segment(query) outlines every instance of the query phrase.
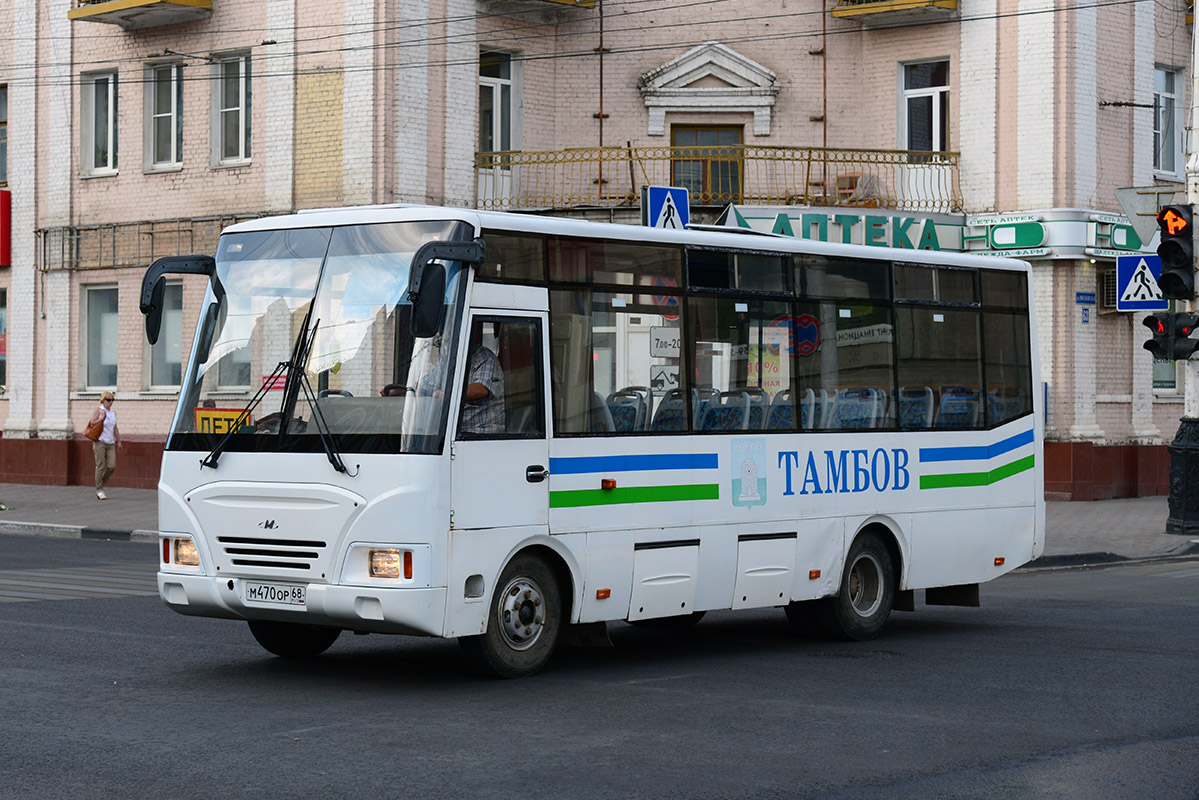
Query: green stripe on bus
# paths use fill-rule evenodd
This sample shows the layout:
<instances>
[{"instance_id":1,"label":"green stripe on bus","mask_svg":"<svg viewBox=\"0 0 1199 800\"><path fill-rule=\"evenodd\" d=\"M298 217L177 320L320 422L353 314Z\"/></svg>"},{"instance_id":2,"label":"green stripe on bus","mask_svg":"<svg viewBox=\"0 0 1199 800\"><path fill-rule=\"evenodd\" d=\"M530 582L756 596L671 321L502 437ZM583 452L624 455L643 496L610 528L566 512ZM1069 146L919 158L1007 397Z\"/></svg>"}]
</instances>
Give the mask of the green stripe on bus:
<instances>
[{"instance_id":1,"label":"green stripe on bus","mask_svg":"<svg viewBox=\"0 0 1199 800\"><path fill-rule=\"evenodd\" d=\"M926 489L960 487L987 486L1032 468L1034 464L1034 456L1030 455L1021 459L987 472L962 473L935 475L923 475L920 479L920 489Z\"/></svg>"},{"instance_id":2,"label":"green stripe on bus","mask_svg":"<svg viewBox=\"0 0 1199 800\"><path fill-rule=\"evenodd\" d=\"M641 486L607 490L599 489L550 491L550 508L561 508L655 502L668 502L692 500L712 500L719 499L719 484L698 484L692 485Z\"/></svg>"}]
</instances>

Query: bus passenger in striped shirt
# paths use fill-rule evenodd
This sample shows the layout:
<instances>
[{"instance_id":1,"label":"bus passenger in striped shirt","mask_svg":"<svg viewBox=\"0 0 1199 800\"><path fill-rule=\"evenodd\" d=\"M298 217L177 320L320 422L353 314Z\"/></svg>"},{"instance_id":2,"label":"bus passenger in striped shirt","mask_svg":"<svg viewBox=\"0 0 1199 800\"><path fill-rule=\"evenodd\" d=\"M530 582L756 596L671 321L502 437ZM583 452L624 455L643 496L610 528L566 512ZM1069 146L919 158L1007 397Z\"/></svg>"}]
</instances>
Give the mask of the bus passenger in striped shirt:
<instances>
[{"instance_id":1,"label":"bus passenger in striped shirt","mask_svg":"<svg viewBox=\"0 0 1199 800\"><path fill-rule=\"evenodd\" d=\"M505 428L504 375L497 356L481 343L481 327L476 325L472 332L471 345L467 366L468 382L466 386L460 426L461 432L476 434L504 433Z\"/></svg>"}]
</instances>

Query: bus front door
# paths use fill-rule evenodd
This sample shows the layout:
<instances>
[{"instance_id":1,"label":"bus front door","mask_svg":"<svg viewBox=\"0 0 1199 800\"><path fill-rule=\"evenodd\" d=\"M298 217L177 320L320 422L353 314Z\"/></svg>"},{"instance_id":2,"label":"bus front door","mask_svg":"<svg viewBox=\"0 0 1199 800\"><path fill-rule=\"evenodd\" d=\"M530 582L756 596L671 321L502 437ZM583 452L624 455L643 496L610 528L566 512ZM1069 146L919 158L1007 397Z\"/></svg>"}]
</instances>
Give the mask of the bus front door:
<instances>
[{"instance_id":1,"label":"bus front door","mask_svg":"<svg viewBox=\"0 0 1199 800\"><path fill-rule=\"evenodd\" d=\"M462 529L535 526L544 529L548 523L548 449L545 398L545 314L509 316L501 312L475 312L470 319L466 364L458 391L459 400L452 454L453 528Z\"/></svg>"}]
</instances>

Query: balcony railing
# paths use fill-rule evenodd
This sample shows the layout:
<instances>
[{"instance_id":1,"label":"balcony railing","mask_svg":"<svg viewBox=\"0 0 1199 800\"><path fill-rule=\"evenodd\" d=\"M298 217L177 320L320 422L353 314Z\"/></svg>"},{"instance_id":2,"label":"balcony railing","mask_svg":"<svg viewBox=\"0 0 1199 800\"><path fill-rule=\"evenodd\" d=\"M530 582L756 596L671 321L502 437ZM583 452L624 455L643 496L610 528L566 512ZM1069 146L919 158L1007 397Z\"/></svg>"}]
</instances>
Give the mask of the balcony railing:
<instances>
[{"instance_id":1,"label":"balcony railing","mask_svg":"<svg viewBox=\"0 0 1199 800\"><path fill-rule=\"evenodd\" d=\"M642 185L686 186L694 206L736 204L775 206L789 205L867 207L936 212L960 211L963 206L958 181L959 153L827 148L737 146L717 147L636 147L576 148L554 151L485 152L477 154L478 190L476 207L498 209L554 209L637 206Z\"/></svg>"},{"instance_id":2,"label":"balcony railing","mask_svg":"<svg viewBox=\"0 0 1199 800\"><path fill-rule=\"evenodd\" d=\"M210 17L213 9L211 0L75 0L73 9L68 11L68 18L73 21L89 21L113 24L132 30L194 21Z\"/></svg>"},{"instance_id":3,"label":"balcony railing","mask_svg":"<svg viewBox=\"0 0 1199 800\"><path fill-rule=\"evenodd\" d=\"M226 226L263 215L250 213L231 215L45 228L37 230L40 250L38 269L43 271L112 269L126 267L144 267L163 256L199 253L215 253L221 231Z\"/></svg>"},{"instance_id":4,"label":"balcony railing","mask_svg":"<svg viewBox=\"0 0 1199 800\"><path fill-rule=\"evenodd\" d=\"M867 25L876 24L891 24L899 21L924 22L950 17L958 11L958 0L839 0L829 13L834 17L853 19Z\"/></svg>"}]
</instances>

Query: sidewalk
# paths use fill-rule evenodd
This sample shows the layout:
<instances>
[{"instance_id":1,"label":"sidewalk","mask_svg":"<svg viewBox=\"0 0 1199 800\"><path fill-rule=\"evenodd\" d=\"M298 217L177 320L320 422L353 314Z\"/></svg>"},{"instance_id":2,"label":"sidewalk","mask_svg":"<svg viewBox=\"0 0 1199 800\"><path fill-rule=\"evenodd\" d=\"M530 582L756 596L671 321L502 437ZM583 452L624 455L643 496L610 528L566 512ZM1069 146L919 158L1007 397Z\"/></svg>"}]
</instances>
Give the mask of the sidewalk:
<instances>
[{"instance_id":1,"label":"sidewalk","mask_svg":"<svg viewBox=\"0 0 1199 800\"><path fill-rule=\"evenodd\" d=\"M1048 502L1047 507L1047 537L1042 564L1092 563L1120 558L1146 558L1199 552L1199 546L1188 537L1163 533L1169 509L1166 496L1085 502ZM108 501L99 501L89 486L40 486L0 482L0 499L9 509L0 513L0 532L50 532L87 537L153 539L157 528L157 490L108 488Z\"/></svg>"}]
</instances>

